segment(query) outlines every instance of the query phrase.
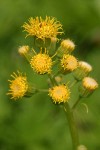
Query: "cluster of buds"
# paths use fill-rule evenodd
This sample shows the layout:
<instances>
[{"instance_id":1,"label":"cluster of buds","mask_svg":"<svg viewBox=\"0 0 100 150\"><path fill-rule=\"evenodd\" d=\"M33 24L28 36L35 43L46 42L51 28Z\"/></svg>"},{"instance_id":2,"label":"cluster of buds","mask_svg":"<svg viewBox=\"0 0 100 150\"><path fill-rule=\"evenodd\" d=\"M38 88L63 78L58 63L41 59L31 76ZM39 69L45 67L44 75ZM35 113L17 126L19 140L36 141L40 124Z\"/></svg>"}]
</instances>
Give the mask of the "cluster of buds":
<instances>
[{"instance_id":1,"label":"cluster of buds","mask_svg":"<svg viewBox=\"0 0 100 150\"><path fill-rule=\"evenodd\" d=\"M20 55L25 57L25 58L29 63L29 65L37 75L42 75L47 74L49 83L49 87L46 91L53 101L54 103L58 103L58 104L67 102L69 101L71 92L70 91L70 86L66 83L68 82L64 83L63 82L62 78L68 74L71 73L75 80L79 81L81 83L79 87L79 92L82 97L86 97L90 95L98 86L98 84L93 78L89 77L89 75L92 70L92 66L86 62L82 61L78 61L78 60L72 53L75 49L75 45L73 41L69 39L65 39L60 42L60 46L56 48L56 43L60 41L57 36L63 34L63 31L62 26L59 21L58 21L54 18L45 16L47 17L44 19L40 18L42 17L30 18L28 23L24 23L23 27L26 32L28 33L27 36L32 36L34 43L33 47L31 48L27 45L26 45L19 47L18 52ZM15 100L21 98L25 96L31 96L35 93L39 92L39 89L32 87L29 83L26 76L19 72L15 73L14 73L10 76L14 79L8 81L10 82L8 95L11 95L11 98ZM57 68L55 70L55 72L53 68Z\"/></svg>"}]
</instances>

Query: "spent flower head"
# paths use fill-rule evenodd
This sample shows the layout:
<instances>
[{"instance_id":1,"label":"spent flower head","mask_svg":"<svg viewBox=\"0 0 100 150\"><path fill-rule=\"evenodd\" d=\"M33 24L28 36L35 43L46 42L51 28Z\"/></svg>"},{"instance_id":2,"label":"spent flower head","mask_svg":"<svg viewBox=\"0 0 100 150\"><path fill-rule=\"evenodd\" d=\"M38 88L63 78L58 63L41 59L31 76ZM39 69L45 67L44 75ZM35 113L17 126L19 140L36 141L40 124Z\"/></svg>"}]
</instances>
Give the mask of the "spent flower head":
<instances>
[{"instance_id":1,"label":"spent flower head","mask_svg":"<svg viewBox=\"0 0 100 150\"><path fill-rule=\"evenodd\" d=\"M10 88L8 93L7 94L7 95L11 95L12 97L10 98L14 99L18 99L23 97L24 96L25 96L26 91L27 93L28 87L27 77L18 71L17 75L15 72L10 76L14 79L10 80L8 80L10 83L9 88Z\"/></svg>"},{"instance_id":2,"label":"spent flower head","mask_svg":"<svg viewBox=\"0 0 100 150\"><path fill-rule=\"evenodd\" d=\"M62 28L62 26L59 21L58 21L53 17L49 17L47 15L45 19L42 19L42 17L38 17L34 18L31 17L29 20L29 23L27 23L25 22L23 26L24 30L28 32L28 35L33 36L35 36L37 38L41 38L39 39L45 40L45 38L48 38L57 37L58 34L62 34L63 33Z\"/></svg>"},{"instance_id":3,"label":"spent flower head","mask_svg":"<svg viewBox=\"0 0 100 150\"><path fill-rule=\"evenodd\" d=\"M53 100L54 103L60 103L64 102L65 104L66 100L67 102L70 97L70 92L69 88L65 85L61 84L62 85L55 86L49 89L49 95Z\"/></svg>"}]
</instances>

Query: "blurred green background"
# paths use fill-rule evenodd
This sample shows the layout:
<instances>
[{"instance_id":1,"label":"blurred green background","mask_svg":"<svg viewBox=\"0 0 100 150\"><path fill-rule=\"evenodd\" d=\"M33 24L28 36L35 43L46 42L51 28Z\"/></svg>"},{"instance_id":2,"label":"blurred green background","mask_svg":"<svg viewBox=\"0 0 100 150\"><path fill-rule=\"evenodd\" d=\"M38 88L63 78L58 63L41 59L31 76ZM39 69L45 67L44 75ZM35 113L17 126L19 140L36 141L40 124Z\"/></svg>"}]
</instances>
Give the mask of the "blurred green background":
<instances>
[{"instance_id":1,"label":"blurred green background","mask_svg":"<svg viewBox=\"0 0 100 150\"><path fill-rule=\"evenodd\" d=\"M10 100L6 94L8 90L8 84L7 80L10 78L10 74L14 71L19 70L27 73L29 80L41 88L43 87L46 88L47 84L45 80L45 77L41 76L37 77L32 70L24 60L23 58L19 56L17 50L20 45L28 44L32 46L32 38L25 38L25 34L22 30L21 26L27 21L29 17L33 17L40 16L44 17L47 15L56 17L63 25L65 33L61 38L71 38L76 44L75 56L77 56L79 60L84 60L89 62L93 67L93 71L91 75L100 83L100 0L60 0L15 0L0 0L0 150L67 150L71 150L72 146L71 139L67 122L65 115L62 109L58 106L54 105L48 95L40 93L38 96L38 94L29 99L24 98L20 101L14 101ZM89 111L90 112L86 113L86 109L80 104L75 112L76 120L79 132L80 139L80 143L86 145L88 148L88 150L100 150L100 94L99 89L89 98L82 101L87 104ZM72 93L72 99L74 102L77 98L77 87L76 85Z\"/></svg>"}]
</instances>

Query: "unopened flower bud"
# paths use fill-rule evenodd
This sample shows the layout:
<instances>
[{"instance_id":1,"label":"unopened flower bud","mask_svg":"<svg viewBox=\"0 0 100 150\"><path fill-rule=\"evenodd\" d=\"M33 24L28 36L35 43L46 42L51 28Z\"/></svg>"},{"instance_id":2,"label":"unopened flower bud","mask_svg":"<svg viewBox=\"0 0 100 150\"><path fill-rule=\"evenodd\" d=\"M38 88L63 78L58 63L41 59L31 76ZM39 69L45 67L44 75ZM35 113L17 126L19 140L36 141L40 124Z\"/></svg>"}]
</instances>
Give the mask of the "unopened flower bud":
<instances>
[{"instance_id":1,"label":"unopened flower bud","mask_svg":"<svg viewBox=\"0 0 100 150\"><path fill-rule=\"evenodd\" d=\"M74 72L74 76L77 80L81 80L89 74L92 70L92 66L86 62L82 61L79 61L78 63L78 67L77 68Z\"/></svg>"},{"instance_id":2,"label":"unopened flower bud","mask_svg":"<svg viewBox=\"0 0 100 150\"><path fill-rule=\"evenodd\" d=\"M62 81L62 77L60 76L56 76L55 79L57 82L58 83L60 83Z\"/></svg>"},{"instance_id":3,"label":"unopened flower bud","mask_svg":"<svg viewBox=\"0 0 100 150\"><path fill-rule=\"evenodd\" d=\"M82 97L86 97L93 93L93 91L95 91L98 87L98 83L95 81L96 80L90 77L85 77L84 79L83 77L82 83L79 89L80 93L80 94Z\"/></svg>"},{"instance_id":4,"label":"unopened flower bud","mask_svg":"<svg viewBox=\"0 0 100 150\"><path fill-rule=\"evenodd\" d=\"M73 43L74 42L69 39L65 39L67 40L63 40L61 43L60 47L58 49L57 53L58 57L62 57L64 53L65 54L70 54L75 48L75 44Z\"/></svg>"},{"instance_id":5,"label":"unopened flower bud","mask_svg":"<svg viewBox=\"0 0 100 150\"><path fill-rule=\"evenodd\" d=\"M18 53L26 58L28 62L29 62L29 61L31 57L31 53L29 49L29 46L25 45L27 46L23 46L19 47L18 52Z\"/></svg>"},{"instance_id":6,"label":"unopened flower bud","mask_svg":"<svg viewBox=\"0 0 100 150\"><path fill-rule=\"evenodd\" d=\"M72 52L75 48L75 44L73 43L74 42L69 39L65 39L67 40L63 40L61 43L61 47L66 50L65 51L69 50L67 51Z\"/></svg>"},{"instance_id":7,"label":"unopened flower bud","mask_svg":"<svg viewBox=\"0 0 100 150\"><path fill-rule=\"evenodd\" d=\"M28 53L29 49L29 46L23 46L19 47L18 51L20 55L24 55Z\"/></svg>"}]
</instances>

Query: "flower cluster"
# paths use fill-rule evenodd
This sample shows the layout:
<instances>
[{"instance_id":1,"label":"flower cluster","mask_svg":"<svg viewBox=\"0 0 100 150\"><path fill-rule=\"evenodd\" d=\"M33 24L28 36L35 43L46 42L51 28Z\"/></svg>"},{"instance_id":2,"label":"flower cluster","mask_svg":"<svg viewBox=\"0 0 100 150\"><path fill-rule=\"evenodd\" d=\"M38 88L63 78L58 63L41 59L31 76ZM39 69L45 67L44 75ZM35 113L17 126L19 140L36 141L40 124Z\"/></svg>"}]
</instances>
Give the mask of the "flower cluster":
<instances>
[{"instance_id":1,"label":"flower cluster","mask_svg":"<svg viewBox=\"0 0 100 150\"><path fill-rule=\"evenodd\" d=\"M58 22L55 18L46 16L45 20L41 17L31 18L29 19L28 23L24 23L23 27L26 32L28 33L27 36L33 36L35 41L33 47L31 48L27 45L26 45L19 47L18 52L20 55L25 57L29 63L30 66L36 74L37 75L42 75L46 74L49 79L49 86L47 90L46 91L55 104L65 103L69 101L70 99L71 89L70 91L71 86L67 82L62 81L63 76L68 74L71 73L74 79L78 82L80 81L81 85L81 90L79 89L80 94L82 97L87 96L91 93L97 88L98 88L98 84L93 78L89 77L89 75L92 70L92 66L86 62L82 61L79 61L72 53L75 49L75 45L73 41L68 38L61 41L58 48L56 48L56 43L60 41L59 39L58 41L58 35L61 35L63 32L62 26L59 21ZM39 91L38 89L33 92L32 90L30 92L30 87L26 76L19 72L18 73L14 73L10 76L14 79L10 80L9 79L10 85L9 84L10 91L6 94L11 95L12 100L13 99L18 99L23 97L30 93L40 92ZM31 87L31 89L35 89L34 87ZM55 67L55 72L54 70Z\"/></svg>"}]
</instances>

